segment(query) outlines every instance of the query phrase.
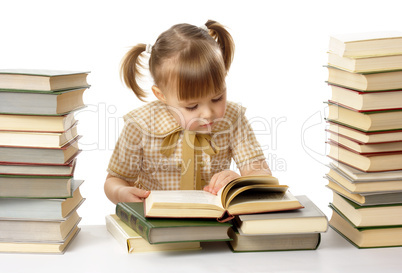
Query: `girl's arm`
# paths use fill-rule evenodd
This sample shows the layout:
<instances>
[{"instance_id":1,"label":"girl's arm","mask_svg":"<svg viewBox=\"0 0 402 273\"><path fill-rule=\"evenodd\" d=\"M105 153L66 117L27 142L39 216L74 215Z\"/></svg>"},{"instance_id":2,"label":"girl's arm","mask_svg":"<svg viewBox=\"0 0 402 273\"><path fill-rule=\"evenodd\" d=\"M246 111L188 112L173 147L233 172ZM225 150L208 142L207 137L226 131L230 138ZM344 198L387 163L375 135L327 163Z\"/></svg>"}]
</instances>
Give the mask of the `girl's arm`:
<instances>
[{"instance_id":1,"label":"girl's arm","mask_svg":"<svg viewBox=\"0 0 402 273\"><path fill-rule=\"evenodd\" d=\"M144 198L148 197L150 192L140 189L136 187L130 186L128 182L124 180L114 176L108 174L104 185L104 189L105 193L109 200L116 204L119 202L142 202Z\"/></svg>"},{"instance_id":2,"label":"girl's arm","mask_svg":"<svg viewBox=\"0 0 402 273\"><path fill-rule=\"evenodd\" d=\"M211 194L216 194L220 189L234 179L240 176L240 175L233 171L229 170L225 170L216 174L212 177L210 183L203 190L213 193ZM251 163L240 168L240 172L242 176L251 175L272 175L269 167L265 160L258 160Z\"/></svg>"}]
</instances>

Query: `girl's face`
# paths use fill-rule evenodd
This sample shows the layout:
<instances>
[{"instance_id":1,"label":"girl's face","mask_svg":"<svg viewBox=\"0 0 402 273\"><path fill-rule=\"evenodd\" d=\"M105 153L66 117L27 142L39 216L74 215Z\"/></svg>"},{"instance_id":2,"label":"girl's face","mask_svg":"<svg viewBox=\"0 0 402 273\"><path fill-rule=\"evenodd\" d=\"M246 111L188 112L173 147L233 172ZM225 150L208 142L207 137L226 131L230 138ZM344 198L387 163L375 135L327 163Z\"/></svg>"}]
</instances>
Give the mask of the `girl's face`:
<instances>
[{"instance_id":1,"label":"girl's face","mask_svg":"<svg viewBox=\"0 0 402 273\"><path fill-rule=\"evenodd\" d=\"M226 110L226 89L224 91L218 94L213 94L203 98L190 100L179 100L175 92L165 92L163 102L167 105L170 112L181 126L183 128L187 130L203 133L211 132L215 123L216 122L223 118Z\"/></svg>"}]
</instances>

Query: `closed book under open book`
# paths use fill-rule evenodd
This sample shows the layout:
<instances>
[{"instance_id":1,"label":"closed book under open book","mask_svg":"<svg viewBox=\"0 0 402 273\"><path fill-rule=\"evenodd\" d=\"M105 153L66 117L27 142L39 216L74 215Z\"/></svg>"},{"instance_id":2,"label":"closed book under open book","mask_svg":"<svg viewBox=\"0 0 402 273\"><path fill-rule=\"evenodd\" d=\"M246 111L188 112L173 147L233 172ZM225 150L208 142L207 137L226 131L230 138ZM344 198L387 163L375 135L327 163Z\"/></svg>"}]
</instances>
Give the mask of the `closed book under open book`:
<instances>
[{"instance_id":1,"label":"closed book under open book","mask_svg":"<svg viewBox=\"0 0 402 273\"><path fill-rule=\"evenodd\" d=\"M211 219L210 220L192 219L149 219L144 216L144 207L142 202L138 202L136 203L118 203L116 207L116 215L124 222L151 244L182 242L188 242L193 241L197 242L204 241L225 241L230 240L227 234L228 230L232 225L228 223L220 223Z\"/></svg>"},{"instance_id":2,"label":"closed book under open book","mask_svg":"<svg viewBox=\"0 0 402 273\"><path fill-rule=\"evenodd\" d=\"M243 215L239 215L235 217L236 227L244 234L282 234L303 233L326 232L328 225L328 221L325 215L307 196L303 195L304 196L295 196L305 208L301 209L277 212Z\"/></svg>"}]
</instances>

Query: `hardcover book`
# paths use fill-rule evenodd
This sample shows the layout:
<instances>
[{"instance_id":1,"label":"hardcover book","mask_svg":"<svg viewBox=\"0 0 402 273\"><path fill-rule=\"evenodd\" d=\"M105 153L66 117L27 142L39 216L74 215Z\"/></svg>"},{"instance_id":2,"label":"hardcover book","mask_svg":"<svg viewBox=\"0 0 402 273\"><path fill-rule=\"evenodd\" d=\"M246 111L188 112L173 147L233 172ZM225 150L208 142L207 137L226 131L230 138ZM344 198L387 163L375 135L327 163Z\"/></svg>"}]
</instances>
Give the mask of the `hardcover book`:
<instances>
[{"instance_id":1,"label":"hardcover book","mask_svg":"<svg viewBox=\"0 0 402 273\"><path fill-rule=\"evenodd\" d=\"M256 235L246 235L236 229L232 229L229 233L229 235L233 240L229 242L229 246L230 246L233 252L249 252L272 251L279 251L302 250L313 250L317 249L321 241L321 234L319 233L286 234L264 235L254 234Z\"/></svg>"},{"instance_id":2,"label":"hardcover book","mask_svg":"<svg viewBox=\"0 0 402 273\"><path fill-rule=\"evenodd\" d=\"M326 131L330 133L328 139L333 142L341 145L360 154L370 154L390 152L397 152L402 151L402 141L383 142L379 143L373 143L367 144L345 136L340 135L334 132L328 130Z\"/></svg>"},{"instance_id":3,"label":"hardcover book","mask_svg":"<svg viewBox=\"0 0 402 273\"><path fill-rule=\"evenodd\" d=\"M368 193L398 191L402 191L402 176L395 178L398 180L390 180L389 176L386 174L390 172L385 172L371 173L380 175L385 173L383 177L379 176L373 176L371 180L355 180L346 173L336 166L335 163L330 163L329 167L329 171L326 175L329 180L334 181L348 191L352 193ZM341 163L337 163L340 164L345 165Z\"/></svg>"},{"instance_id":4,"label":"hardcover book","mask_svg":"<svg viewBox=\"0 0 402 273\"><path fill-rule=\"evenodd\" d=\"M305 195L295 196L303 206L303 209L292 210L280 212L276 212L239 215L235 217L236 228L244 234L279 234L302 233L327 232L328 226L328 221L326 215Z\"/></svg>"},{"instance_id":5,"label":"hardcover book","mask_svg":"<svg viewBox=\"0 0 402 273\"><path fill-rule=\"evenodd\" d=\"M348 165L365 172L378 172L385 171L402 170L402 152L388 152L378 153L362 154L352 150L340 144L333 141L329 141L330 149L328 156L332 159Z\"/></svg>"},{"instance_id":6,"label":"hardcover book","mask_svg":"<svg viewBox=\"0 0 402 273\"><path fill-rule=\"evenodd\" d=\"M81 219L76 211L73 211L66 219L60 220L49 220L45 221L33 220L6 220L2 219L0 222L0 242L37 242L41 241L52 242L59 242L65 240L69 233L77 226Z\"/></svg>"},{"instance_id":7,"label":"hardcover book","mask_svg":"<svg viewBox=\"0 0 402 273\"><path fill-rule=\"evenodd\" d=\"M21 91L17 90L9 91L0 91L0 108L2 113L15 114L47 115L57 115L66 114L72 111L85 107L83 100L83 94L86 89L82 88L80 89L76 89L46 93L41 93L30 91Z\"/></svg>"},{"instance_id":8,"label":"hardcover book","mask_svg":"<svg viewBox=\"0 0 402 273\"><path fill-rule=\"evenodd\" d=\"M373 227L357 228L344 216L340 214L335 211L334 210L332 216L329 222L330 226L342 236L354 245L359 248L367 248L390 247L402 246L402 226L391 226Z\"/></svg>"},{"instance_id":9,"label":"hardcover book","mask_svg":"<svg viewBox=\"0 0 402 273\"><path fill-rule=\"evenodd\" d=\"M353 181L358 182L368 182L389 181L400 181L402 176L402 170L383 172L364 172L352 167L342 163L335 161L334 161L329 164L333 167L335 167L352 179Z\"/></svg>"},{"instance_id":10,"label":"hardcover book","mask_svg":"<svg viewBox=\"0 0 402 273\"><path fill-rule=\"evenodd\" d=\"M402 90L385 91L369 92L364 92L333 85L330 85L332 92L332 96L331 101L337 104L345 106L359 111L388 110L396 109L401 108L402 94Z\"/></svg>"},{"instance_id":11,"label":"hardcover book","mask_svg":"<svg viewBox=\"0 0 402 273\"><path fill-rule=\"evenodd\" d=\"M88 88L87 77L89 72L77 71L48 70L31 69L0 69L0 89L7 90L31 90L46 91L50 92L82 87Z\"/></svg>"},{"instance_id":12,"label":"hardcover book","mask_svg":"<svg viewBox=\"0 0 402 273\"><path fill-rule=\"evenodd\" d=\"M180 251L199 250L201 249L200 242L191 242L173 243L155 244L151 244L143 238L131 228L123 222L114 214L112 215L106 215L106 225L107 229L113 236L120 245L124 248L127 253L149 252L168 251Z\"/></svg>"},{"instance_id":13,"label":"hardcover book","mask_svg":"<svg viewBox=\"0 0 402 273\"><path fill-rule=\"evenodd\" d=\"M144 216L144 207L142 202L135 203L118 203L116 206L116 214L123 222L129 226L151 244L186 242L225 241L230 240L227 234L228 230L232 225L229 223L220 223L214 220L210 220L206 219L202 220L198 219L149 219Z\"/></svg>"},{"instance_id":14,"label":"hardcover book","mask_svg":"<svg viewBox=\"0 0 402 273\"><path fill-rule=\"evenodd\" d=\"M375 91L402 90L402 71L395 71L372 73L368 74L358 73L354 73L344 70L329 66L327 66L328 70L328 83L335 85L352 89L360 91L365 91L370 92Z\"/></svg>"},{"instance_id":15,"label":"hardcover book","mask_svg":"<svg viewBox=\"0 0 402 273\"><path fill-rule=\"evenodd\" d=\"M342 196L334 192L333 195L333 202L329 204L332 209L341 213L356 227L364 227L387 226L402 226L402 202L397 204L385 205L361 206Z\"/></svg>"},{"instance_id":16,"label":"hardcover book","mask_svg":"<svg viewBox=\"0 0 402 273\"><path fill-rule=\"evenodd\" d=\"M397 204L401 203L402 197L402 191L378 192L361 193L357 194L358 193L352 193L343 187L334 180L329 177L326 178L330 179L328 181L327 187L337 194L339 194L361 206L378 205L382 205Z\"/></svg>"},{"instance_id":17,"label":"hardcover book","mask_svg":"<svg viewBox=\"0 0 402 273\"><path fill-rule=\"evenodd\" d=\"M41 165L25 163L12 163L0 162L0 175L16 175L45 176L73 176L77 160L73 159L72 161L66 164L62 165Z\"/></svg>"},{"instance_id":18,"label":"hardcover book","mask_svg":"<svg viewBox=\"0 0 402 273\"><path fill-rule=\"evenodd\" d=\"M25 242L0 242L0 252L13 253L32 253L55 254L64 254L67 248L75 237L79 232L81 228L75 227L68 235L65 240L56 242L48 242L44 241L32 242L33 241Z\"/></svg>"},{"instance_id":19,"label":"hardcover book","mask_svg":"<svg viewBox=\"0 0 402 273\"><path fill-rule=\"evenodd\" d=\"M374 32L352 33L332 35L329 42L329 51L343 57L366 57L375 56L398 55L402 55L402 32L398 31L372 31Z\"/></svg>"},{"instance_id":20,"label":"hardcover book","mask_svg":"<svg viewBox=\"0 0 402 273\"><path fill-rule=\"evenodd\" d=\"M64 165L69 163L73 161L80 152L78 145L78 140L81 136L77 136L69 142L60 148L38 147L3 146L0 146L0 162L15 163L21 164L22 163L29 164L29 163L33 164L46 165L50 164L57 165Z\"/></svg>"},{"instance_id":21,"label":"hardcover book","mask_svg":"<svg viewBox=\"0 0 402 273\"><path fill-rule=\"evenodd\" d=\"M387 71L402 70L402 55L375 56L369 57L342 57L336 54L329 52L328 55L328 64L331 66L355 73L371 73L376 72Z\"/></svg>"},{"instance_id":22,"label":"hardcover book","mask_svg":"<svg viewBox=\"0 0 402 273\"><path fill-rule=\"evenodd\" d=\"M71 197L72 193L72 182L73 178L69 176L64 177L60 176L34 176L12 175L0 175L0 197L25 198L64 198Z\"/></svg>"},{"instance_id":23,"label":"hardcover book","mask_svg":"<svg viewBox=\"0 0 402 273\"><path fill-rule=\"evenodd\" d=\"M38 198L0 198L0 220L7 219L44 220L63 220L73 211L77 209L85 200L82 196L79 188L83 181L81 180L73 180L73 195L69 198L58 199Z\"/></svg>"},{"instance_id":24,"label":"hardcover book","mask_svg":"<svg viewBox=\"0 0 402 273\"><path fill-rule=\"evenodd\" d=\"M75 123L71 128L63 132L36 132L28 131L30 132L14 131L0 131L0 146L10 146L33 147L41 147L56 148L60 148L77 137L77 127Z\"/></svg>"},{"instance_id":25,"label":"hardcover book","mask_svg":"<svg viewBox=\"0 0 402 273\"><path fill-rule=\"evenodd\" d=\"M303 206L305 208L301 209L279 212L275 212L258 214L240 215L235 217L236 228L244 234L280 234L305 233L326 232L328 225L328 221L325 215L306 195L296 196L296 197Z\"/></svg>"},{"instance_id":26,"label":"hardcover book","mask_svg":"<svg viewBox=\"0 0 402 273\"><path fill-rule=\"evenodd\" d=\"M63 115L40 115L4 114L0 114L0 130L5 131L12 131L35 132L44 132L59 133L67 131L70 128L77 122L74 117L74 112Z\"/></svg>"},{"instance_id":27,"label":"hardcover book","mask_svg":"<svg viewBox=\"0 0 402 273\"><path fill-rule=\"evenodd\" d=\"M389 142L397 142L402 141L402 130L385 131L369 132L365 132L348 126L344 124L345 125L338 124L334 122L328 121L329 125L327 131L335 133L340 135L346 137L350 138L362 143L369 144Z\"/></svg>"},{"instance_id":28,"label":"hardcover book","mask_svg":"<svg viewBox=\"0 0 402 273\"><path fill-rule=\"evenodd\" d=\"M379 111L365 112L361 112L332 103L328 103L328 120L333 122L353 128L363 131L369 132L380 131L387 131L402 130L402 109L396 110Z\"/></svg>"}]
</instances>

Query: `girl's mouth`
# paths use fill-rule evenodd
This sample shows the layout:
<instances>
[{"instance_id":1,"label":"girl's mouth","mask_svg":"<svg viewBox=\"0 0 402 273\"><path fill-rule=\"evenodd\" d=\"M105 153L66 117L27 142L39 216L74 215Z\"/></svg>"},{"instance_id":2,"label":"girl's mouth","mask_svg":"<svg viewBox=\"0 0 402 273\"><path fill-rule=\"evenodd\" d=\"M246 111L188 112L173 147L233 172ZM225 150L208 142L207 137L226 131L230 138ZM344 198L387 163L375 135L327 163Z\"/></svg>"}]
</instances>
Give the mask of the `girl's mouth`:
<instances>
[{"instance_id":1,"label":"girl's mouth","mask_svg":"<svg viewBox=\"0 0 402 273\"><path fill-rule=\"evenodd\" d=\"M212 127L213 123L214 122L212 122L205 124L201 125L201 127Z\"/></svg>"}]
</instances>

